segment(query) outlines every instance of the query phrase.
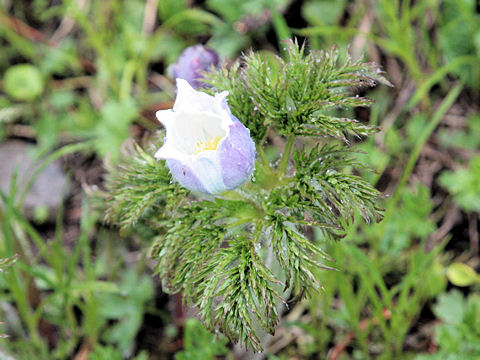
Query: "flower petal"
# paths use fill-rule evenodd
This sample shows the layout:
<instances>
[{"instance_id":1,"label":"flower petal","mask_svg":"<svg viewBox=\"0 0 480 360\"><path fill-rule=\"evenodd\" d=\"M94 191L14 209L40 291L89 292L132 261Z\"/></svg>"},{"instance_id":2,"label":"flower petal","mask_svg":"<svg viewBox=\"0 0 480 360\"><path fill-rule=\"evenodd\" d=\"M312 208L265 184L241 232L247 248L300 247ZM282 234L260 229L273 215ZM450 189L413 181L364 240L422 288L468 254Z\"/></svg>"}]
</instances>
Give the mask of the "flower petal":
<instances>
[{"instance_id":1,"label":"flower petal","mask_svg":"<svg viewBox=\"0 0 480 360\"><path fill-rule=\"evenodd\" d=\"M156 158L166 159L174 179L184 186L192 190L215 194L235 188L244 182L253 173L255 158L255 146L249 135L249 130L235 117L231 114L226 98L229 92L224 92L211 96L205 93L194 90L185 80L177 79L178 94L172 111L157 111L157 117L167 129L164 144L155 154Z\"/></svg>"},{"instance_id":2,"label":"flower petal","mask_svg":"<svg viewBox=\"0 0 480 360\"><path fill-rule=\"evenodd\" d=\"M228 137L220 144L218 149L220 165L222 172L223 181L227 189L233 189L240 185L250 177L254 170L255 152L255 146L249 135L249 130L236 118L232 125L230 125L230 132Z\"/></svg>"},{"instance_id":3,"label":"flower petal","mask_svg":"<svg viewBox=\"0 0 480 360\"><path fill-rule=\"evenodd\" d=\"M217 194L227 190L223 181L222 173L217 160L215 152L211 151L212 156L206 157L198 157L191 162L188 162L187 165L191 168L193 173L198 177L203 186L206 190L205 192L212 194Z\"/></svg>"},{"instance_id":4,"label":"flower petal","mask_svg":"<svg viewBox=\"0 0 480 360\"><path fill-rule=\"evenodd\" d=\"M186 188L195 191L203 192L207 192L207 190L200 181L196 175L195 175L190 167L178 160L174 159L167 159L166 163L174 179Z\"/></svg>"},{"instance_id":5,"label":"flower petal","mask_svg":"<svg viewBox=\"0 0 480 360\"><path fill-rule=\"evenodd\" d=\"M203 92L197 91L191 87L187 81L183 79L178 78L176 79L177 87L177 94L173 109L174 112L185 111L192 112L196 112L203 111L210 112L217 107L217 101L214 97L207 94Z\"/></svg>"},{"instance_id":6,"label":"flower petal","mask_svg":"<svg viewBox=\"0 0 480 360\"><path fill-rule=\"evenodd\" d=\"M170 158L179 160L180 161L187 161L189 157L188 155L183 152L178 150L172 143L165 140L163 146L157 150L157 151L154 156L157 159L170 159Z\"/></svg>"},{"instance_id":7,"label":"flower petal","mask_svg":"<svg viewBox=\"0 0 480 360\"><path fill-rule=\"evenodd\" d=\"M227 190L224 183L219 165L217 160L215 151L211 151L207 152L204 152L203 156L196 157L183 162L173 159L167 159L167 164L175 180L179 182L183 186L191 190L205 192L205 193L216 194Z\"/></svg>"},{"instance_id":8,"label":"flower petal","mask_svg":"<svg viewBox=\"0 0 480 360\"><path fill-rule=\"evenodd\" d=\"M174 78L180 78L187 81L195 88L204 87L208 87L208 85L202 81L203 75L202 71L209 71L213 65L215 68L219 62L219 56L215 51L202 45L195 45L187 48L183 51L178 60L172 69Z\"/></svg>"}]
</instances>

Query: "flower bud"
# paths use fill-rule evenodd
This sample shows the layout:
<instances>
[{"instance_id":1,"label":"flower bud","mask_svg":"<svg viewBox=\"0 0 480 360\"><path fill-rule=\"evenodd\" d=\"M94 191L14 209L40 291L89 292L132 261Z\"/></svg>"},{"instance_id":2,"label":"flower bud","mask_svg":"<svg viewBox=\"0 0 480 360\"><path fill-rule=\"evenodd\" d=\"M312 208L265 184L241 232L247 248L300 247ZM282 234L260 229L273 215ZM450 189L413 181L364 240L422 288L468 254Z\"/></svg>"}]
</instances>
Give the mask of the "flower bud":
<instances>
[{"instance_id":1,"label":"flower bud","mask_svg":"<svg viewBox=\"0 0 480 360\"><path fill-rule=\"evenodd\" d=\"M227 91L211 96L203 92L194 90L187 81L177 78L177 96L172 110L158 111L156 115L158 119L166 128L166 135L163 146L156 152L155 157L159 159L165 159L174 179L187 189L211 194L215 194L238 187L250 177L254 169L255 159L255 146L250 136L250 131L231 113L226 100Z\"/></svg>"},{"instance_id":2,"label":"flower bud","mask_svg":"<svg viewBox=\"0 0 480 360\"><path fill-rule=\"evenodd\" d=\"M201 81L202 77L201 72L209 70L211 66L217 66L219 62L219 56L215 51L202 45L195 45L187 48L183 51L175 65L173 67L173 77L183 79L190 83L194 88L204 87L207 85Z\"/></svg>"}]
</instances>

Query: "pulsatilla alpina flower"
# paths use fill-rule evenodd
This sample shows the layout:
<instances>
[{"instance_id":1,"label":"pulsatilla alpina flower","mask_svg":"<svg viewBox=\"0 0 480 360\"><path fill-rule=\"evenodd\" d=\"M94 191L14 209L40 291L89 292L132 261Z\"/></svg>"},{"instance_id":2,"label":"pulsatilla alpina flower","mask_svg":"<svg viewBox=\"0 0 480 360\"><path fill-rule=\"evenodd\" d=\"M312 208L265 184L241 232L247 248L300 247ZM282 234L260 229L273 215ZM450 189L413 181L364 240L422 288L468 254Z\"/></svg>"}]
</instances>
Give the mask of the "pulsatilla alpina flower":
<instances>
[{"instance_id":1,"label":"pulsatilla alpina flower","mask_svg":"<svg viewBox=\"0 0 480 360\"><path fill-rule=\"evenodd\" d=\"M215 51L202 45L195 45L187 48L183 51L178 60L173 67L173 76L175 79L179 78L184 79L190 83L194 88L205 87L208 85L201 81L202 77L201 71L208 71L211 66L217 66L219 62L219 56Z\"/></svg>"},{"instance_id":2,"label":"pulsatilla alpina flower","mask_svg":"<svg viewBox=\"0 0 480 360\"><path fill-rule=\"evenodd\" d=\"M238 187L252 174L254 168L255 154L255 146L250 136L249 130L231 113L226 100L228 92L223 92L213 96L194 90L184 79L177 79L177 95L173 108L169 110L158 111L156 115L159 120L166 128L166 135L164 145L155 153L156 158L165 159L174 179L188 189L206 193L215 194Z\"/></svg>"}]
</instances>

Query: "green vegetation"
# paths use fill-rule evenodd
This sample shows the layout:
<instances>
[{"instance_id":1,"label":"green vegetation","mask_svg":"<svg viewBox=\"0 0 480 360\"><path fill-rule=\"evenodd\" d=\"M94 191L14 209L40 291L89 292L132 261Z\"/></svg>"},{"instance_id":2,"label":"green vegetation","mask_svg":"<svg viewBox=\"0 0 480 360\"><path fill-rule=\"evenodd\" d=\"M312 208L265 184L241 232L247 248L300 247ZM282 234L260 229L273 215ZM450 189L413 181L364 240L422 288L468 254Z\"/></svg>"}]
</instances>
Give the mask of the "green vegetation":
<instances>
[{"instance_id":1,"label":"green vegetation","mask_svg":"<svg viewBox=\"0 0 480 360\"><path fill-rule=\"evenodd\" d=\"M207 75L205 81L215 86L209 92L229 91L232 112L251 129L251 135L256 141L258 152L262 154L267 131L284 135L288 138L277 166L271 166L261 154L252 180L236 189L202 201L195 195L188 197L178 184L173 184L165 165L156 161L140 150L133 163L112 172L110 206L107 218L125 229L141 220L156 235L150 256L159 262L155 271L159 273L165 292L182 293L186 301L198 307L203 323L212 331L218 328L234 342L239 342L258 351L263 351L258 327L273 335L279 320L277 307L291 296L300 299L319 289L321 285L313 274L319 268L329 268L320 264L320 258L331 260L323 250L303 233L306 226L312 226L322 230L324 236L332 240L344 237L346 228L357 210L367 222L381 220L383 209L377 203L380 193L367 182L346 170L361 166L351 155L353 150L346 145L348 136L367 135L377 130L355 120L329 115L327 111L342 106L367 106L371 101L348 94L354 86L373 85L375 79L386 82L375 65L347 60L341 64L334 52L312 52L304 57L305 48L288 41L285 58L278 58L282 74L274 74L258 54L250 53L230 69L222 68ZM309 136L309 140L326 144L292 152L299 140L298 136Z\"/></svg>"},{"instance_id":2,"label":"green vegetation","mask_svg":"<svg viewBox=\"0 0 480 360\"><path fill-rule=\"evenodd\" d=\"M13 139L36 144L32 155L40 168L16 169L8 187L0 191L0 335L0 357L19 359L178 359L253 358L226 338L264 347L266 358L391 359L473 359L479 357L479 271L480 127L480 13L474 0L378 0L368 1L309 0L189 1L167 0L16 1L0 0L0 138L3 144ZM255 181L223 200L191 202L187 191L171 181L168 170L151 156L164 137L153 112L170 108L176 91L168 70L186 46L204 42L227 60L228 67L209 73L210 91L229 90L231 110L249 127L257 143L265 145L265 152L259 150ZM58 159L69 176L69 189L51 189L66 196L50 220L38 206L33 217L23 205L41 170ZM250 187L265 188L278 179L268 199L249 198ZM274 268L265 266L258 253L268 256L267 240L276 246ZM331 210L318 193L319 188L337 201ZM262 237L261 251L251 251L252 236ZM259 214L267 216L262 230L270 230L268 236L257 230ZM224 335L207 331L194 317L202 317L208 329L223 329ZM395 86L369 87L384 77ZM285 46L285 39L296 37L301 47ZM187 302L183 309L181 297L164 294L181 290ZM238 293L244 294L250 310L238 302ZM293 159L282 158L285 147ZM197 305L199 315L189 305Z\"/></svg>"}]
</instances>

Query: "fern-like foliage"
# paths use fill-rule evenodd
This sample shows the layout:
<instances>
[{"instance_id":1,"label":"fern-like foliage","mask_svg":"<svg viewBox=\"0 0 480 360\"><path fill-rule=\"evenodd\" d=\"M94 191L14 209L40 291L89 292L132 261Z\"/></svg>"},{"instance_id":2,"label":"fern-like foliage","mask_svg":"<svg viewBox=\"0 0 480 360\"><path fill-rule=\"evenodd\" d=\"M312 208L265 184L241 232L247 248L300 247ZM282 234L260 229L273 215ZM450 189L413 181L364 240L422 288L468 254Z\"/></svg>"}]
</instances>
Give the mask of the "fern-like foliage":
<instances>
[{"instance_id":1,"label":"fern-like foliage","mask_svg":"<svg viewBox=\"0 0 480 360\"><path fill-rule=\"evenodd\" d=\"M377 131L375 127L364 125L356 120L329 114L328 110L340 107L370 106L372 101L368 99L352 95L355 88L373 86L378 82L390 85L376 64L352 60L349 56L340 64L338 51L333 48L328 51L312 51L305 56L305 48L292 41L287 41L285 45L287 54L284 58L277 58L279 71L272 69L260 54L252 52L242 58L229 69L224 68L207 73L204 81L213 86L212 93L227 89L230 93L228 99L233 113L243 121L258 142L262 140L268 127L272 127L281 135L300 135L336 137L345 140L345 132L357 135L367 135Z\"/></svg>"},{"instance_id":2,"label":"fern-like foliage","mask_svg":"<svg viewBox=\"0 0 480 360\"><path fill-rule=\"evenodd\" d=\"M237 189L216 197L189 193L173 182L165 165L139 148L129 161L110 175L107 219L120 225L123 230L134 227L140 221L156 233L150 254L157 262L156 271L160 277L165 291L182 293L187 302L197 307L204 324L210 329L220 329L234 342L239 341L257 351L262 350L262 332L273 333L279 319L278 306L322 288L314 274L332 259L305 233L308 227L317 227L327 238L338 239L344 236L346 227L358 212L367 221L380 221L383 209L377 203L379 192L351 170L363 167L351 157L352 150L347 143L347 134L366 136L378 129L340 116L335 111L338 107L367 106L371 101L353 95L356 87L374 85L376 80L388 83L374 64L352 61L349 57L341 64L336 51L306 53L304 48L291 41L287 46L287 56L278 59L279 71L273 71L260 55L251 52L229 68L223 68L208 74L207 80L213 87L204 91L212 93L229 90L228 100L232 113L249 128L261 155L268 129L288 138L286 147L278 166L267 164L264 157L257 164L254 178ZM297 136L310 136L325 145L304 146L302 150L294 149Z\"/></svg>"},{"instance_id":3,"label":"fern-like foliage","mask_svg":"<svg viewBox=\"0 0 480 360\"><path fill-rule=\"evenodd\" d=\"M367 182L358 176L346 173L344 169L348 167L363 168L362 164L353 159L351 149L345 147L324 145L325 146L315 148L310 151L295 151L293 156L296 170L295 179L296 186L295 190L302 202L312 205L309 212L314 219L343 228L342 223L351 221L357 210L367 222L380 220L383 209L376 201L381 194Z\"/></svg>"},{"instance_id":4,"label":"fern-like foliage","mask_svg":"<svg viewBox=\"0 0 480 360\"><path fill-rule=\"evenodd\" d=\"M189 191L174 183L167 167L160 163L138 146L136 146L120 166L107 178L107 185L110 196L106 200L107 209L105 218L108 222L120 225L121 232L127 230L143 219L147 219L153 213L168 216L169 211L175 208L185 197Z\"/></svg>"}]
</instances>

